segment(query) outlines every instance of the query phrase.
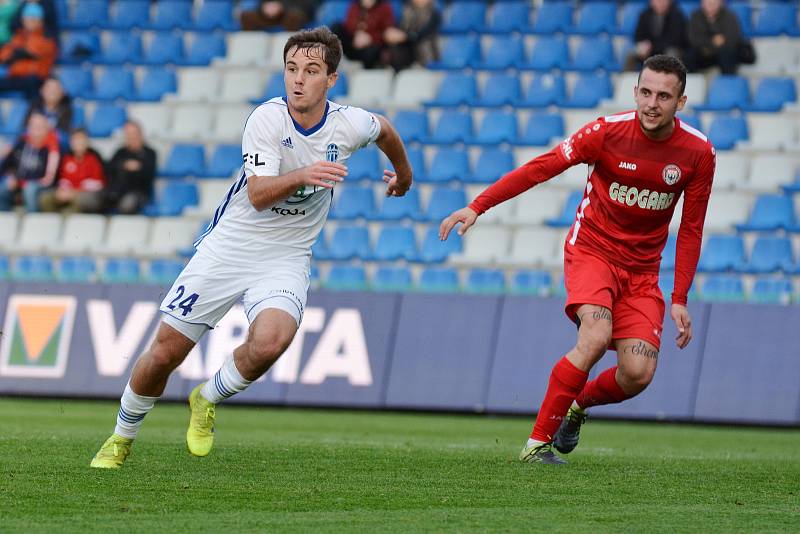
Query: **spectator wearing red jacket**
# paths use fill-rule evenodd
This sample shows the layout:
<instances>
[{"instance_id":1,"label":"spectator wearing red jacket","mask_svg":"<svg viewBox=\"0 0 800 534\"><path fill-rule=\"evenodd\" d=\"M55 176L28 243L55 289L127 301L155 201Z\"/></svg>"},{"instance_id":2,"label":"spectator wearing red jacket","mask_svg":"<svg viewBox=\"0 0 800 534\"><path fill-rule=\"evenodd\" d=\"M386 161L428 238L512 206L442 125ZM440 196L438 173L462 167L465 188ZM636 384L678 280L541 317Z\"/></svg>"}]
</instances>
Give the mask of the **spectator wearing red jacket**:
<instances>
[{"instance_id":1,"label":"spectator wearing red jacket","mask_svg":"<svg viewBox=\"0 0 800 534\"><path fill-rule=\"evenodd\" d=\"M90 147L89 138L85 130L79 128L72 131L70 138L70 152L63 157L59 171L57 187L43 192L40 197L40 206L42 211L56 211L90 213L100 213L103 209L103 190L106 184L104 164L100 155Z\"/></svg>"},{"instance_id":2,"label":"spectator wearing red jacket","mask_svg":"<svg viewBox=\"0 0 800 534\"><path fill-rule=\"evenodd\" d=\"M355 0L350 6L344 21L334 25L332 29L342 41L344 55L350 59L361 61L365 68L374 68L382 66L381 56L387 45L384 40L384 34L388 28L395 27L395 20L391 5L383 0Z\"/></svg>"},{"instance_id":3,"label":"spectator wearing red jacket","mask_svg":"<svg viewBox=\"0 0 800 534\"><path fill-rule=\"evenodd\" d=\"M29 3L22 9L22 28L17 31L9 42L0 49L0 62L8 66L7 76L0 78L0 92L15 91L25 92L29 100L35 97L45 79L49 76L57 55L57 46L55 40L45 35L42 20L44 13L42 8L39 4Z\"/></svg>"}]
</instances>

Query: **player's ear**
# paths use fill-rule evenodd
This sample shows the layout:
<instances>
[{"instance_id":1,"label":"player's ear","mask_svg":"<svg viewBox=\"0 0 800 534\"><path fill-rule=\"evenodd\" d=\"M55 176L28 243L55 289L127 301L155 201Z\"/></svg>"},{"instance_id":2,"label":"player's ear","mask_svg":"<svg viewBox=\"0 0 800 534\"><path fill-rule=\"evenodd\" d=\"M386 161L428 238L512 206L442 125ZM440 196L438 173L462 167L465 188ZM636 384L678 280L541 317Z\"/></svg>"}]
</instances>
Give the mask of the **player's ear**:
<instances>
[{"instance_id":1,"label":"player's ear","mask_svg":"<svg viewBox=\"0 0 800 534\"><path fill-rule=\"evenodd\" d=\"M338 79L338 72L333 72L328 75L327 85L327 89L331 89L335 84Z\"/></svg>"},{"instance_id":2,"label":"player's ear","mask_svg":"<svg viewBox=\"0 0 800 534\"><path fill-rule=\"evenodd\" d=\"M687 100L687 95L683 94L678 100L677 105L677 111L679 111L683 110Z\"/></svg>"}]
</instances>

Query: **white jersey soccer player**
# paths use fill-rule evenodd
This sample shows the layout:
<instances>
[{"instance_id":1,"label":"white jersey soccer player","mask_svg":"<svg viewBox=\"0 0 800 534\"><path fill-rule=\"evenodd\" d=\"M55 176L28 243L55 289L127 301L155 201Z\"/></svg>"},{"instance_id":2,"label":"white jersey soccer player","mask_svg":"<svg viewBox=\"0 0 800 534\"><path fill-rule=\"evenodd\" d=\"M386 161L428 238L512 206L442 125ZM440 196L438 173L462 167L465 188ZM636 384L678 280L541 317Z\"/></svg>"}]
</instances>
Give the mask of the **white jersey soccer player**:
<instances>
[{"instance_id":1,"label":"white jersey soccer player","mask_svg":"<svg viewBox=\"0 0 800 534\"><path fill-rule=\"evenodd\" d=\"M353 152L373 142L386 154L396 171L383 170L387 196L403 196L412 184L412 173L401 138L386 118L355 107L338 105L327 100L327 91L336 83L342 51L340 40L326 27L292 34L284 48L286 98L275 98L259 106L247 120L242 143L243 169L222 200L211 223L196 243L197 251L161 303L162 321L152 346L138 358L121 399L115 430L92 459L91 467L120 469L127 457L144 418L164 390L170 373L178 367L198 340L222 318L238 300L242 298L250 325L246 341L225 358L223 365L211 380L194 388L189 398L191 416L186 438L189 451L196 456L206 456L212 448L216 404L240 392L265 373L290 344L302 319L309 282L311 249L327 217L335 184L343 181L348 171L344 164Z\"/></svg>"}]
</instances>

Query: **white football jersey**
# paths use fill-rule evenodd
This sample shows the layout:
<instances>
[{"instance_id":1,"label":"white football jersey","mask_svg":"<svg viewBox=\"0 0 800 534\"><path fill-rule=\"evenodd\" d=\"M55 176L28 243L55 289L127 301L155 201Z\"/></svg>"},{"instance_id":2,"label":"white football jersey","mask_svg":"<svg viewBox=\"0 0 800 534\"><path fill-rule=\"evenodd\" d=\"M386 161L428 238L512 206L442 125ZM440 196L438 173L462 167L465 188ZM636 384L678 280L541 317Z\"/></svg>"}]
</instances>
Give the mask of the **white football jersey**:
<instances>
[{"instance_id":1,"label":"white football jersey","mask_svg":"<svg viewBox=\"0 0 800 534\"><path fill-rule=\"evenodd\" d=\"M211 253L224 261L246 264L267 260L309 258L311 247L317 238L327 217L334 190L315 186L303 186L289 198L261 211L257 211L250 202L246 191L248 176L279 176L320 161L345 163L353 152L376 140L380 132L380 123L373 114L360 108L327 102L325 113L320 123L309 129L304 129L290 116L285 98L278 97L264 103L254 110L246 122L242 144L243 166L238 178L230 188L217 209L212 222L195 244L198 248Z\"/></svg>"}]
</instances>

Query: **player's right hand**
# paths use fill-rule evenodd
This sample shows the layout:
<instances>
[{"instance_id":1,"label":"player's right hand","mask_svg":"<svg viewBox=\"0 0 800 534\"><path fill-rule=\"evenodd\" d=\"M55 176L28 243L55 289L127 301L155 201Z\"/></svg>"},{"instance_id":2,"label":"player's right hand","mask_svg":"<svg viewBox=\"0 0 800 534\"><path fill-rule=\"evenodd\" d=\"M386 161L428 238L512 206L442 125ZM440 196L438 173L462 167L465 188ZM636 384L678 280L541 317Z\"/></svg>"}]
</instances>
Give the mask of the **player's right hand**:
<instances>
[{"instance_id":1,"label":"player's right hand","mask_svg":"<svg viewBox=\"0 0 800 534\"><path fill-rule=\"evenodd\" d=\"M475 211L468 207L465 207L454 212L442 221L440 227L439 236L441 241L445 241L453 228L459 223L463 224L458 230L458 235L464 235L469 228L476 222L478 215Z\"/></svg>"},{"instance_id":2,"label":"player's right hand","mask_svg":"<svg viewBox=\"0 0 800 534\"><path fill-rule=\"evenodd\" d=\"M301 176L301 184L317 186L328 188L333 188L336 183L342 182L347 174L347 166L335 162L321 161L306 167L299 169Z\"/></svg>"}]
</instances>

